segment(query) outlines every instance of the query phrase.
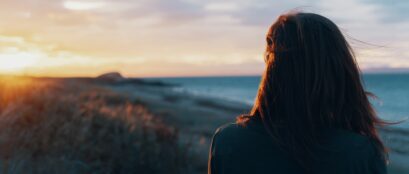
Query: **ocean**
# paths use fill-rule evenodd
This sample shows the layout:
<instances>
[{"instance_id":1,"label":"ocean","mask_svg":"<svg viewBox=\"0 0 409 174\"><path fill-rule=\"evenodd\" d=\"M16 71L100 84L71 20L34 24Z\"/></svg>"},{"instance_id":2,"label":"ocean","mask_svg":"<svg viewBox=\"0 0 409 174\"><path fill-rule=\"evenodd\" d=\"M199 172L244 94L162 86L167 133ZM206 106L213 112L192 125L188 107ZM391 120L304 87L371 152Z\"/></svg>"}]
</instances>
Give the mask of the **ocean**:
<instances>
[{"instance_id":1,"label":"ocean","mask_svg":"<svg viewBox=\"0 0 409 174\"><path fill-rule=\"evenodd\" d=\"M391 163L394 167L389 168L389 173L396 173L403 174L409 173L409 140L408 136L409 130L409 120L407 120L409 116L409 73L404 74L363 74L363 81L366 91L376 94L377 98L370 100L380 118L386 121L393 122L398 122L404 120L402 123L390 125L389 131L383 130L380 134L383 141L390 150L389 159ZM261 77L259 76L245 76L241 77L192 77L170 78L155 78L153 79L176 85L170 89L182 93L188 93L192 95L197 95L241 102L251 105L253 104Z\"/></svg>"},{"instance_id":2,"label":"ocean","mask_svg":"<svg viewBox=\"0 0 409 174\"><path fill-rule=\"evenodd\" d=\"M153 79L177 85L171 89L181 93L188 93L194 95L200 95L228 100L243 102L252 105L256 95L261 76L243 76L241 77L188 77L166 78L153 78ZM364 85L367 91L371 92L377 96L377 99L370 99L377 112L380 117L385 120L394 122L408 119L409 115L409 73L405 74L392 74L364 74L363 79ZM409 120L392 126L409 129Z\"/></svg>"}]
</instances>

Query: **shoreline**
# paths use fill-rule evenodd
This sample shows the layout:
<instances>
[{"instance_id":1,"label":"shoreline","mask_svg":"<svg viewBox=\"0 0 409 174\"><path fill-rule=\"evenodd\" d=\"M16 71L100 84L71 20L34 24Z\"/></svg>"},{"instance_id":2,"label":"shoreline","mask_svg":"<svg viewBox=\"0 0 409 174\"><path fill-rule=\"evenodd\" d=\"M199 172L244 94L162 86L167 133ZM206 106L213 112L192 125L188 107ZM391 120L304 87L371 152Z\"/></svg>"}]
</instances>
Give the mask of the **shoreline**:
<instances>
[{"instance_id":1,"label":"shoreline","mask_svg":"<svg viewBox=\"0 0 409 174\"><path fill-rule=\"evenodd\" d=\"M210 146L211 137L216 129L220 126L227 123L234 122L236 117L242 114L248 113L252 107L244 102L239 102L226 99L209 96L191 94L187 92L179 92L171 90L171 86L150 86L126 84L126 85L105 86L110 89L117 92L125 94L146 104L147 108L164 119L168 123L178 128L182 136L180 136L182 143L190 144L195 153L199 156L198 162L204 164L200 169L205 169L207 164L208 150ZM406 146L400 143L404 142L409 142L405 136L407 136L407 130L400 129L392 127L388 127L379 130L386 144L391 145L390 158L391 163L388 169L390 174L404 174L409 173L409 149L405 148ZM401 142L394 142L398 135ZM396 149L403 149L403 152Z\"/></svg>"},{"instance_id":2,"label":"shoreline","mask_svg":"<svg viewBox=\"0 0 409 174\"><path fill-rule=\"evenodd\" d=\"M180 140L182 144L190 146L193 154L197 155L197 159L196 163L201 164L197 170L202 172L207 170L208 150L209 150L212 136L218 127L228 123L234 122L236 117L241 114L246 113L250 110L250 106L239 102L225 101L209 97L189 95L182 93L178 93L167 87L137 86L133 85L122 85L120 86L106 86L110 89L116 92L124 94L144 104L151 112L160 117L168 124L178 129Z\"/></svg>"},{"instance_id":3,"label":"shoreline","mask_svg":"<svg viewBox=\"0 0 409 174\"><path fill-rule=\"evenodd\" d=\"M103 96L113 94L114 98L106 98L102 100L116 107L125 107L124 103L130 102L138 105L139 109L145 110L150 113L157 119L163 121L163 125L176 133L178 144L185 149L189 159L192 170L189 169L190 173L206 173L207 167L208 154L212 137L217 128L221 126L235 121L237 116L250 112L251 105L242 102L234 101L212 96L192 94L188 92L171 90L177 86L159 81L145 81L145 79L129 79L123 78L119 79L83 78L29 78L34 82L39 84L50 83L57 84L57 90L71 92L58 95L61 93L49 93L46 87L47 92L50 97L56 96L63 101L71 96L86 89L91 93L84 93L93 96ZM386 145L390 148L390 164L388 168L390 174L404 174L409 173L409 137L409 130L392 127L386 127L379 130L381 136ZM96 102L100 100L92 100L88 102ZM85 100L82 98L78 98L80 101Z\"/></svg>"}]
</instances>

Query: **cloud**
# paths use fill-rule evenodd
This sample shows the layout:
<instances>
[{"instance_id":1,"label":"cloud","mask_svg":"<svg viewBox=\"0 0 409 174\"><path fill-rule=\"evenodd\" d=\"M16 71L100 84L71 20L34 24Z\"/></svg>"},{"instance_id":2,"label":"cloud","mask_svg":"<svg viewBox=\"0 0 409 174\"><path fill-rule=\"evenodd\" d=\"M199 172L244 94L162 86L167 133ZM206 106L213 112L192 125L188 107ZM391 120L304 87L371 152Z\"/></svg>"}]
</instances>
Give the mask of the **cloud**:
<instances>
[{"instance_id":1,"label":"cloud","mask_svg":"<svg viewBox=\"0 0 409 174\"><path fill-rule=\"evenodd\" d=\"M232 11L236 11L240 10L239 5L238 7L237 3L229 2L218 2L214 3L211 3L205 4L204 9L207 11L217 11L221 12Z\"/></svg>"},{"instance_id":2,"label":"cloud","mask_svg":"<svg viewBox=\"0 0 409 174\"><path fill-rule=\"evenodd\" d=\"M64 7L70 10L91 10L95 9L102 8L106 5L108 5L103 1L80 1L66 0L68 1L64 1L63 4Z\"/></svg>"},{"instance_id":3,"label":"cloud","mask_svg":"<svg viewBox=\"0 0 409 174\"><path fill-rule=\"evenodd\" d=\"M154 69L164 63L169 64L163 71L186 73L194 70L179 65L195 65L198 74L205 74L206 68L209 73L227 73L222 67L241 67L245 69L248 64L262 69L263 63L262 58L265 32L269 26L280 14L296 9L311 12L316 12L328 17L335 22L350 39L349 40L356 49L359 63L366 69L377 67L403 68L408 67L409 33L409 4L404 0L381 1L357 0L295 0L291 1L243 0L137 0L35 0L21 0L17 1L5 1L0 4L0 45L7 48L12 47L27 51L31 49L40 50L50 58L64 62L60 65L73 67L81 62L111 69L106 64L114 65L127 70L129 74L141 74L141 70L134 70L125 64L137 66L143 63L146 67L140 68L148 72L154 72L146 69ZM355 41L355 39L383 47L377 47ZM260 72L256 68L253 73Z\"/></svg>"},{"instance_id":4,"label":"cloud","mask_svg":"<svg viewBox=\"0 0 409 174\"><path fill-rule=\"evenodd\" d=\"M408 15L409 17L409 1L399 0L391 0L387 1L379 0L363 0L362 2L371 4L375 4L381 8L381 10L377 12L382 14L381 20L385 23L400 23L403 21L408 22L409 20Z\"/></svg>"}]
</instances>

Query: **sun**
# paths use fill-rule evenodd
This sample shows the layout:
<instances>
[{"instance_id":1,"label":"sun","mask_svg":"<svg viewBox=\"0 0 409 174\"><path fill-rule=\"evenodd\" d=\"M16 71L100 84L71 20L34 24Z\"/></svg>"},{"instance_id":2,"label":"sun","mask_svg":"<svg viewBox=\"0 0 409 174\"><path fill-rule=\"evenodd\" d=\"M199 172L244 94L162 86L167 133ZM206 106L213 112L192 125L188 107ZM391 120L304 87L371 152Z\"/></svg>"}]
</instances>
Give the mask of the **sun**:
<instances>
[{"instance_id":1,"label":"sun","mask_svg":"<svg viewBox=\"0 0 409 174\"><path fill-rule=\"evenodd\" d=\"M16 73L20 72L26 68L32 66L34 66L37 62L39 58L39 57L33 54L28 53L24 52L19 52L21 53L0 53L0 73Z\"/></svg>"}]
</instances>

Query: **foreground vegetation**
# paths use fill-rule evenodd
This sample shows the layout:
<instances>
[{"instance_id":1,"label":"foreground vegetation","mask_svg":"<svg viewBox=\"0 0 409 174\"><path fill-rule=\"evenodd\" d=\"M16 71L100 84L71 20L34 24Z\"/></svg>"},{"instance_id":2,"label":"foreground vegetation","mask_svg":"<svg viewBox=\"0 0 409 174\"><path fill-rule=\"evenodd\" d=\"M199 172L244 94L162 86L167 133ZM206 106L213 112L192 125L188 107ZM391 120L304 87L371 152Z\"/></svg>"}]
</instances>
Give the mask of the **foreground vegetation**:
<instances>
[{"instance_id":1,"label":"foreground vegetation","mask_svg":"<svg viewBox=\"0 0 409 174\"><path fill-rule=\"evenodd\" d=\"M58 80L9 77L0 77L0 173L7 173L184 173L188 171L187 162L189 157L187 148L181 146L178 142L178 133L176 129L163 123L159 117L150 113L142 103L131 100L124 96L86 82L79 82L75 80Z\"/></svg>"}]
</instances>

